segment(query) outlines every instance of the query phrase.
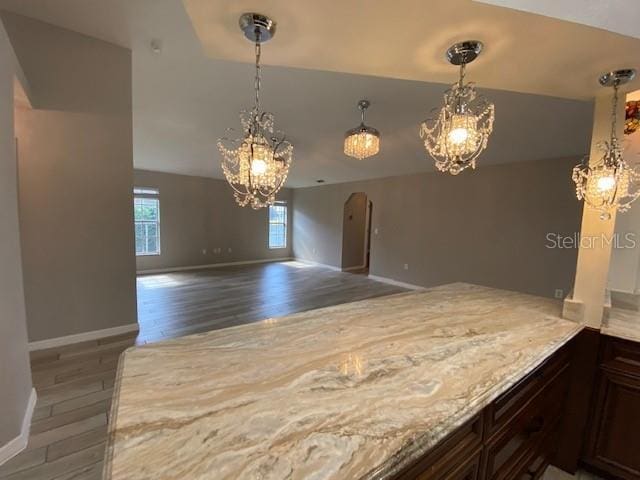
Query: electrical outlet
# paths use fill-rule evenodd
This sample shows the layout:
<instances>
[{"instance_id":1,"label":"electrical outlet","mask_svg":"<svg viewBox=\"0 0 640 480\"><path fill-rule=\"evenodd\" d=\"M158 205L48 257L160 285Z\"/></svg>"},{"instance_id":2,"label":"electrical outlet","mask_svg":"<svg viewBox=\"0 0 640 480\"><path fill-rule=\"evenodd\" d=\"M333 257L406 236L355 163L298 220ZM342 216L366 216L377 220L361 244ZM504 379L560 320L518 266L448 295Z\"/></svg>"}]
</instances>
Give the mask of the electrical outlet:
<instances>
[{"instance_id":1,"label":"electrical outlet","mask_svg":"<svg viewBox=\"0 0 640 480\"><path fill-rule=\"evenodd\" d=\"M555 291L554 295L556 299L563 299L564 297L564 293L562 289L555 289Z\"/></svg>"},{"instance_id":2,"label":"electrical outlet","mask_svg":"<svg viewBox=\"0 0 640 480\"><path fill-rule=\"evenodd\" d=\"M206 255L207 253L207 249L202 249L202 255Z\"/></svg>"},{"instance_id":3,"label":"electrical outlet","mask_svg":"<svg viewBox=\"0 0 640 480\"><path fill-rule=\"evenodd\" d=\"M232 249L230 246L228 249L228 253L232 253Z\"/></svg>"},{"instance_id":4,"label":"electrical outlet","mask_svg":"<svg viewBox=\"0 0 640 480\"><path fill-rule=\"evenodd\" d=\"M378 235L379 231L378 228L374 228L374 235Z\"/></svg>"},{"instance_id":5,"label":"electrical outlet","mask_svg":"<svg viewBox=\"0 0 640 480\"><path fill-rule=\"evenodd\" d=\"M404 270L408 270L409 268L409 266L406 262L404 265Z\"/></svg>"}]
</instances>

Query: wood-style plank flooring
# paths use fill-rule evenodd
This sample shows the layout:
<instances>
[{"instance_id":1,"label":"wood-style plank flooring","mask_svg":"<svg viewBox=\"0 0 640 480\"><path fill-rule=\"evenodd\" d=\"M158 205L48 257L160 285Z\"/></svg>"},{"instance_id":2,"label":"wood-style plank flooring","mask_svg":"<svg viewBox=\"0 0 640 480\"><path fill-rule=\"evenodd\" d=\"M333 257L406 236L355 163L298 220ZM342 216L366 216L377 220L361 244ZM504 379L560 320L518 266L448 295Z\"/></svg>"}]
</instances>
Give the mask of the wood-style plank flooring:
<instances>
[{"instance_id":1,"label":"wood-style plank flooring","mask_svg":"<svg viewBox=\"0 0 640 480\"><path fill-rule=\"evenodd\" d=\"M138 277L138 319L140 326L139 342L151 342L183 335L243 324L277 316L406 291L402 288L371 280L367 276L334 271L328 268L292 261L216 268L207 270L150 275Z\"/></svg>"},{"instance_id":2,"label":"wood-style plank flooring","mask_svg":"<svg viewBox=\"0 0 640 480\"><path fill-rule=\"evenodd\" d=\"M32 421L30 438L27 449L0 467L0 479L5 480L92 480L101 478L108 419L118 358L122 351L135 343L135 333L96 341L86 342L64 347L31 353L31 365L33 382L38 398Z\"/></svg>"},{"instance_id":3,"label":"wood-style plank flooring","mask_svg":"<svg viewBox=\"0 0 640 480\"><path fill-rule=\"evenodd\" d=\"M142 276L138 278L138 300L140 331L138 338L131 334L32 353L32 375L38 398L31 429L29 444L26 450L0 467L0 480L96 480L101 478L108 418L118 358L122 351L135 343L152 342L198 332L251 322L275 316L399 292L402 288L373 281L364 276L343 273L295 262L284 262L177 273Z\"/></svg>"}]
</instances>

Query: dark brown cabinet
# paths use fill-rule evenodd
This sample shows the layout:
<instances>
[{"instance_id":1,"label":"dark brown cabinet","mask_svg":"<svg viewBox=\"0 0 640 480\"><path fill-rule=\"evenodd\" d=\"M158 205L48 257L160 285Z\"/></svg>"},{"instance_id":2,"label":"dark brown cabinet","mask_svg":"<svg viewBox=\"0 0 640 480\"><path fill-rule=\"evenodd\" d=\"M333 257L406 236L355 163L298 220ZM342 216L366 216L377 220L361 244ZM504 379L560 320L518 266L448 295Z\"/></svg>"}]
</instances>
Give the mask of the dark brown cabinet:
<instances>
[{"instance_id":1,"label":"dark brown cabinet","mask_svg":"<svg viewBox=\"0 0 640 480\"><path fill-rule=\"evenodd\" d=\"M632 480L640 480L640 344L615 338L605 336L602 343L600 361L591 411L591 420L584 458L585 463L616 478Z\"/></svg>"}]
</instances>

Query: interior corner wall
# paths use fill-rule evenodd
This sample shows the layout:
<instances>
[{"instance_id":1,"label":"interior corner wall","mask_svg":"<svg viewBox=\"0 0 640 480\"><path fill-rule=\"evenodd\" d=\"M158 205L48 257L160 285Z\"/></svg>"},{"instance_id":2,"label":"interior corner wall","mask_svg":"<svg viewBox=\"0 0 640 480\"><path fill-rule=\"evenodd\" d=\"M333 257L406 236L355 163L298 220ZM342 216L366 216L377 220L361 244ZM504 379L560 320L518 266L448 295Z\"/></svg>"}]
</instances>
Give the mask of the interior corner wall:
<instances>
[{"instance_id":1,"label":"interior corner wall","mask_svg":"<svg viewBox=\"0 0 640 480\"><path fill-rule=\"evenodd\" d=\"M22 253L29 341L37 341L136 323L136 297L132 199L133 173L131 51L73 32L18 15L2 13L2 19L19 62L31 88L33 109L19 109L16 114L16 132L18 140L19 199Z\"/></svg>"},{"instance_id":2,"label":"interior corner wall","mask_svg":"<svg viewBox=\"0 0 640 480\"><path fill-rule=\"evenodd\" d=\"M14 124L14 93L13 86L16 61L9 40L0 21L0 266L0 448L20 435L22 424L26 411L32 386L28 352L19 231L17 185L17 169L15 151Z\"/></svg>"},{"instance_id":3,"label":"interior corner wall","mask_svg":"<svg viewBox=\"0 0 640 480\"><path fill-rule=\"evenodd\" d=\"M289 258L292 254L291 241L292 232L291 221L292 200L291 190L284 188L279 193L277 198L288 202L288 216L287 247L283 249L269 249L268 244L268 209L253 210L249 207L241 207L236 204L232 191L226 181L210 178L141 170L134 170L135 186L159 189L161 255L138 256L136 260L138 271L187 267L222 263Z\"/></svg>"},{"instance_id":4,"label":"interior corner wall","mask_svg":"<svg viewBox=\"0 0 640 480\"><path fill-rule=\"evenodd\" d=\"M352 192L365 192L373 204L370 274L426 287L460 281L552 297L556 288L568 293L574 281L577 252L574 248L553 248L559 235L571 238L580 228L581 204L576 201L571 178L571 169L579 158L520 162L497 166L481 166L475 171L469 171L457 176L427 173L298 189L294 189L294 257L339 267L341 263L343 205Z\"/></svg>"},{"instance_id":5,"label":"interior corner wall","mask_svg":"<svg viewBox=\"0 0 640 480\"><path fill-rule=\"evenodd\" d=\"M619 292L630 293L637 293L640 288L640 209L636 206L626 212L617 214L616 218L615 231L619 244L612 251L610 263L608 282L608 289ZM631 163L640 164L640 130L625 137L626 146L624 151L625 159Z\"/></svg>"}]
</instances>

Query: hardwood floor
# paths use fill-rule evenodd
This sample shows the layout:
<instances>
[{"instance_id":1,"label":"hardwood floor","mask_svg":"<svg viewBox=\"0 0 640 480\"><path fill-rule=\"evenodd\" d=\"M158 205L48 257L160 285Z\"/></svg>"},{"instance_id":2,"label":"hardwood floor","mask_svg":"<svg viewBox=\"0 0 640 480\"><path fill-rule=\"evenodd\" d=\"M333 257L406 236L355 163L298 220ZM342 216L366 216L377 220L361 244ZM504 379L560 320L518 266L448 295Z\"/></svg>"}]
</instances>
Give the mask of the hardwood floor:
<instances>
[{"instance_id":1,"label":"hardwood floor","mask_svg":"<svg viewBox=\"0 0 640 480\"><path fill-rule=\"evenodd\" d=\"M151 342L209 330L261 320L270 317L399 292L405 289L371 280L364 276L343 273L295 262L285 262L220 268L198 271L144 276L138 277L138 300L140 331L138 338L131 334L31 353L33 382L39 396L33 419L29 444L26 450L0 467L0 480L92 480L101 478L108 418L118 358L122 351L135 343Z\"/></svg>"},{"instance_id":2,"label":"hardwood floor","mask_svg":"<svg viewBox=\"0 0 640 480\"><path fill-rule=\"evenodd\" d=\"M297 312L405 291L399 287L374 281L363 275L349 274L298 262L278 262L274 263L224 267L206 270L143 276L138 277L138 319L140 326L139 342L148 342L257 321L266 318L286 315Z\"/></svg>"}]
</instances>

